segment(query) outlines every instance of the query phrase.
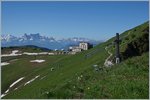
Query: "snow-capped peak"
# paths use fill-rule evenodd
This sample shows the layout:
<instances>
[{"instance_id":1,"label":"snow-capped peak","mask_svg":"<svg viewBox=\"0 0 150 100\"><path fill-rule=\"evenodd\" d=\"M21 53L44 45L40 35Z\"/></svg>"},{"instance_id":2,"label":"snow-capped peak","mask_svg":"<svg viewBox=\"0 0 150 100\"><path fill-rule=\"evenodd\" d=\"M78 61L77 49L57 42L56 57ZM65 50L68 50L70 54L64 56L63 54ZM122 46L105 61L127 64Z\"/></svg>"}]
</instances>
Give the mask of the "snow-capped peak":
<instances>
[{"instance_id":1,"label":"snow-capped peak","mask_svg":"<svg viewBox=\"0 0 150 100\"><path fill-rule=\"evenodd\" d=\"M79 43L80 42L88 42L93 44L93 43L95 44L100 42L92 40L85 38L81 38L77 37L62 39L57 39L52 37L42 36L38 33L36 34L26 34L26 33L22 36L14 36L9 34L3 35L1 36L2 46L2 47L13 46L29 45L33 45L41 47L43 47L51 49L57 49L61 50L62 48L66 48L70 45L75 45Z\"/></svg>"}]
</instances>

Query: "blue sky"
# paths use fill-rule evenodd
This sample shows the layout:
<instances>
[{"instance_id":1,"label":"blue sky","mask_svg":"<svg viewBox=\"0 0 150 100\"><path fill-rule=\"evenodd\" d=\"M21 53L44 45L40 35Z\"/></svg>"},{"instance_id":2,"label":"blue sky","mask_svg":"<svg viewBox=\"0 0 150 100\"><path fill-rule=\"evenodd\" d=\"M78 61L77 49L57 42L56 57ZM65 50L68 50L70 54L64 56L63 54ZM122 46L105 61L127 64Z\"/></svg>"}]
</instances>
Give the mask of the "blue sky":
<instances>
[{"instance_id":1,"label":"blue sky","mask_svg":"<svg viewBox=\"0 0 150 100\"><path fill-rule=\"evenodd\" d=\"M21 1L23 2L15 1L17 2L11 1L3 1L2 4L2 34L11 34L17 36L19 36L25 33L29 34L32 33L40 33L41 35L52 36L58 38L79 37L83 37L98 40L105 40L110 38L115 35L115 33L119 32L120 33L143 23L149 20L148 13L148 1L113 1L101 1L91 2L93 1L87 2L77 1L75 2L71 1L66 2L48 1L47 2L41 1L35 2L37 1Z\"/></svg>"}]
</instances>

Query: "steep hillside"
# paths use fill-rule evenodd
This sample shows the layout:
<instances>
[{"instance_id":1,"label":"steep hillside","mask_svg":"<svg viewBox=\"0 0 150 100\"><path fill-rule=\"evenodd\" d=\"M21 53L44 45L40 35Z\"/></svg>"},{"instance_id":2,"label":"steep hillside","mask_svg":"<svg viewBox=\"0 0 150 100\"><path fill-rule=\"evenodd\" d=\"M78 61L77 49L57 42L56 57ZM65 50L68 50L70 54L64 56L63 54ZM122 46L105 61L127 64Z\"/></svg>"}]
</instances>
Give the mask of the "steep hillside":
<instances>
[{"instance_id":1,"label":"steep hillside","mask_svg":"<svg viewBox=\"0 0 150 100\"><path fill-rule=\"evenodd\" d=\"M34 98L38 99L43 98L98 98L102 99L109 98L148 98L149 90L148 91L149 67L148 58L149 50L141 51L140 55L132 55L132 58L127 57L127 58L123 60L120 64L115 64L110 67L105 67L104 64L109 55L110 56L109 60L113 60L114 56L114 49L115 49L113 44L114 38L113 38L87 51L84 51L75 55L54 55L56 56L41 55L37 56L37 59L43 59L46 61L42 63L31 63L30 61L34 59L34 56L19 56L19 60L10 62L10 64L2 67L2 93L6 92L7 88L10 91L2 98L20 98L29 99ZM127 45L143 37L143 34L149 34L149 29L147 32L147 27L149 27L148 22L136 27L136 32L134 28L125 32L121 34L122 43L120 44L121 48L121 52L125 52L128 48L123 48ZM12 83L23 77L23 79L19 82L12 86ZM135 34L134 39L132 39L132 34ZM108 54L108 50L113 55ZM137 46L137 50L139 47L141 48L142 46ZM128 52L124 53L128 55ZM125 38L128 37L128 39ZM147 44L147 39L146 42Z\"/></svg>"},{"instance_id":2,"label":"steep hillside","mask_svg":"<svg viewBox=\"0 0 150 100\"><path fill-rule=\"evenodd\" d=\"M149 27L148 22L141 25L140 26L135 28L129 31L131 32L127 34L130 34L123 39L122 48L121 54L122 58L122 60L129 58L129 57L138 56L142 55L144 52L148 52L149 50Z\"/></svg>"},{"instance_id":3,"label":"steep hillside","mask_svg":"<svg viewBox=\"0 0 150 100\"><path fill-rule=\"evenodd\" d=\"M127 59L131 57L138 56L142 55L144 52L148 52L149 50L149 22L145 22L145 23L127 31L126 31L120 35L120 39L121 41L120 45L121 59L122 61ZM114 53L115 53L114 49L115 51L115 44L112 42L115 40L115 36L114 38L110 39L107 45L111 45L110 49L109 47L110 51L114 54L113 55L111 59L113 59L114 63L115 58Z\"/></svg>"}]
</instances>

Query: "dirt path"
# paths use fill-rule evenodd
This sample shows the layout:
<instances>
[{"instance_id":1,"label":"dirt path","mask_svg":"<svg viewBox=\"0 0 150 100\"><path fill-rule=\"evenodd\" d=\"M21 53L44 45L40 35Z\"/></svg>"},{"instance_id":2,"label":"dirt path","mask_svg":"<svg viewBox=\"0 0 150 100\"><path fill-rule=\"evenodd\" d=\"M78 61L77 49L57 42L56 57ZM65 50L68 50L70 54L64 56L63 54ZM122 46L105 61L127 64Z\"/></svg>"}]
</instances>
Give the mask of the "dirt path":
<instances>
[{"instance_id":1,"label":"dirt path","mask_svg":"<svg viewBox=\"0 0 150 100\"><path fill-rule=\"evenodd\" d=\"M111 58L112 54L108 49L113 45L110 45L105 47L106 52L108 52L109 56L105 59L104 66L109 67L113 65L114 65L111 60L108 60ZM129 36L131 32L132 31L128 32L129 33L125 36L124 37L124 38ZM122 43L122 45L123 45L123 44Z\"/></svg>"},{"instance_id":2,"label":"dirt path","mask_svg":"<svg viewBox=\"0 0 150 100\"><path fill-rule=\"evenodd\" d=\"M107 49L111 46L106 46L105 49L108 53L110 55L105 59L104 66L109 67L113 65L114 65L111 60L109 60L112 55L112 53Z\"/></svg>"}]
</instances>

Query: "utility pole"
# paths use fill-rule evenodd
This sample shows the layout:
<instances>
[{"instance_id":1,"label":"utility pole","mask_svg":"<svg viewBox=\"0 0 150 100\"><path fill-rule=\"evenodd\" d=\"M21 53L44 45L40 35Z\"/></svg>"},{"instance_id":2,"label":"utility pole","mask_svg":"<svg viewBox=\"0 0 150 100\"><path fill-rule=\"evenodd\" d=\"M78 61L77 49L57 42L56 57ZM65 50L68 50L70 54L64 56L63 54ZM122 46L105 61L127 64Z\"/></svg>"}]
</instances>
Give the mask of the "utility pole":
<instances>
[{"instance_id":1,"label":"utility pole","mask_svg":"<svg viewBox=\"0 0 150 100\"><path fill-rule=\"evenodd\" d=\"M119 44L121 41L119 39L119 33L116 33L116 40L114 41L116 46L116 63L120 63L120 55Z\"/></svg>"}]
</instances>

